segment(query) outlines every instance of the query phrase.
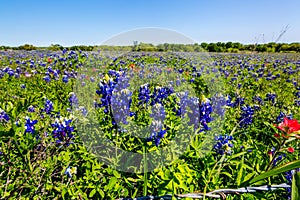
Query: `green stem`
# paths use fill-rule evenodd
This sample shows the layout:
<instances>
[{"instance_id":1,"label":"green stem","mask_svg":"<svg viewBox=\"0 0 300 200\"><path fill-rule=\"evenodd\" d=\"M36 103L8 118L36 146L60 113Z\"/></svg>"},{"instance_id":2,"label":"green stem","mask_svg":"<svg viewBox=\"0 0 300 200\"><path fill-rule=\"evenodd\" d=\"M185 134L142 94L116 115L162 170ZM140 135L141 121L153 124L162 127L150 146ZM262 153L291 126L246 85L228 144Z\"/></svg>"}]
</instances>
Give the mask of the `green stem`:
<instances>
[{"instance_id":1,"label":"green stem","mask_svg":"<svg viewBox=\"0 0 300 200\"><path fill-rule=\"evenodd\" d=\"M284 139L281 144L278 150L276 150L273 157L272 158L272 159L268 165L266 171L269 171L272 165L272 164L274 161L278 153L283 147L285 145L286 139Z\"/></svg>"},{"instance_id":2,"label":"green stem","mask_svg":"<svg viewBox=\"0 0 300 200\"><path fill-rule=\"evenodd\" d=\"M147 181L148 183L147 173L148 169L147 168L147 162L146 149L146 145L144 145L143 148L143 152L144 168L144 182L143 195L146 196L147 196Z\"/></svg>"},{"instance_id":3,"label":"green stem","mask_svg":"<svg viewBox=\"0 0 300 200\"><path fill-rule=\"evenodd\" d=\"M216 162L214 166L209 175L208 180L205 186L203 193L204 194L203 196L203 200L205 200L206 196L205 198L207 188L211 178L214 173L216 168L219 163L222 164L225 158L226 154L224 154L220 159L218 162ZM221 164L219 167L220 170L221 166Z\"/></svg>"}]
</instances>

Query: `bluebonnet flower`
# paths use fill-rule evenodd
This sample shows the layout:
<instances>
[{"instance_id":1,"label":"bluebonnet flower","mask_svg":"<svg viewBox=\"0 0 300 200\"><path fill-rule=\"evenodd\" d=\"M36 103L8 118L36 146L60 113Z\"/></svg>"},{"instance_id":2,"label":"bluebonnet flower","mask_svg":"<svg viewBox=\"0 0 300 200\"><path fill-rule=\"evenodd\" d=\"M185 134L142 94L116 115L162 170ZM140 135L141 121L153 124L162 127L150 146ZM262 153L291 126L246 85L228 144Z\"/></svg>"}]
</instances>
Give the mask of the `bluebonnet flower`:
<instances>
[{"instance_id":1,"label":"bluebonnet flower","mask_svg":"<svg viewBox=\"0 0 300 200\"><path fill-rule=\"evenodd\" d=\"M28 112L35 112L35 110L34 106L30 105L28 108Z\"/></svg>"},{"instance_id":2,"label":"bluebonnet flower","mask_svg":"<svg viewBox=\"0 0 300 200\"><path fill-rule=\"evenodd\" d=\"M25 133L29 133L34 134L35 129L34 125L39 121L35 120L31 121L29 117L27 116L26 115L25 129Z\"/></svg>"},{"instance_id":3,"label":"bluebonnet flower","mask_svg":"<svg viewBox=\"0 0 300 200\"><path fill-rule=\"evenodd\" d=\"M179 101L181 102L177 103L177 108L175 107L174 106L173 110L176 114L177 116L181 116L183 117L186 112L186 109L189 103L189 101L188 92L183 92L179 93L176 93L177 97L181 100Z\"/></svg>"},{"instance_id":4,"label":"bluebonnet flower","mask_svg":"<svg viewBox=\"0 0 300 200\"><path fill-rule=\"evenodd\" d=\"M72 133L74 132L74 127L72 126L71 125L72 120L71 119L67 119L61 118L55 120L55 123L51 124L51 125L53 129L52 134L53 138L57 139L56 140L56 143L60 143L65 142L64 145L68 146L72 143L71 140L74 137Z\"/></svg>"},{"instance_id":5,"label":"bluebonnet flower","mask_svg":"<svg viewBox=\"0 0 300 200\"><path fill-rule=\"evenodd\" d=\"M280 162L285 156L286 158L286 154L282 154L280 155L276 158L274 160L272 164L274 165L272 166L276 166L278 162Z\"/></svg>"},{"instance_id":6,"label":"bluebonnet flower","mask_svg":"<svg viewBox=\"0 0 300 200\"><path fill-rule=\"evenodd\" d=\"M7 122L11 119L10 118L5 111L0 108L0 122Z\"/></svg>"},{"instance_id":7,"label":"bluebonnet flower","mask_svg":"<svg viewBox=\"0 0 300 200\"><path fill-rule=\"evenodd\" d=\"M69 100L68 98L70 105L71 106L72 106L76 108L77 106L78 108L78 99L74 92L71 92L70 95Z\"/></svg>"},{"instance_id":8,"label":"bluebonnet flower","mask_svg":"<svg viewBox=\"0 0 300 200\"><path fill-rule=\"evenodd\" d=\"M242 106L246 103L244 103L244 98L242 97L236 97L236 99L232 105L233 107Z\"/></svg>"},{"instance_id":9,"label":"bluebonnet flower","mask_svg":"<svg viewBox=\"0 0 300 200\"><path fill-rule=\"evenodd\" d=\"M88 111L87 110L85 107L81 106L80 105L79 110L80 110L82 115L85 116L87 116Z\"/></svg>"},{"instance_id":10,"label":"bluebonnet flower","mask_svg":"<svg viewBox=\"0 0 300 200\"><path fill-rule=\"evenodd\" d=\"M300 91L297 91L295 95L297 97L295 98L300 98Z\"/></svg>"},{"instance_id":11,"label":"bluebonnet flower","mask_svg":"<svg viewBox=\"0 0 300 200\"><path fill-rule=\"evenodd\" d=\"M25 84L21 84L20 88L21 86L21 89L25 89L26 87L26 85Z\"/></svg>"},{"instance_id":12,"label":"bluebonnet flower","mask_svg":"<svg viewBox=\"0 0 300 200\"><path fill-rule=\"evenodd\" d=\"M293 176L296 172L300 172L300 168L296 168L296 169L288 171L284 174L287 174L285 176L287 183L287 184L291 185L292 184L292 180Z\"/></svg>"},{"instance_id":13,"label":"bluebonnet flower","mask_svg":"<svg viewBox=\"0 0 300 200\"><path fill-rule=\"evenodd\" d=\"M199 103L199 99L194 97L189 97L188 100L187 106L188 106L190 110L187 114L188 114L189 120L188 125L190 126L194 126L194 130L197 130L199 128L200 124L200 118Z\"/></svg>"},{"instance_id":14,"label":"bluebonnet flower","mask_svg":"<svg viewBox=\"0 0 300 200\"><path fill-rule=\"evenodd\" d=\"M225 107L227 103L226 97L225 97L222 95L214 95L216 96L212 98L214 112L219 115L222 116L224 116L225 112L226 107L225 109Z\"/></svg>"},{"instance_id":15,"label":"bluebonnet flower","mask_svg":"<svg viewBox=\"0 0 300 200\"><path fill-rule=\"evenodd\" d=\"M140 86L139 90L138 95L139 104L147 104L150 100L150 93L149 84L145 84L145 85Z\"/></svg>"},{"instance_id":16,"label":"bluebonnet flower","mask_svg":"<svg viewBox=\"0 0 300 200\"><path fill-rule=\"evenodd\" d=\"M162 129L163 130L161 130L157 132L151 132L153 133L149 136L151 137L149 137L145 140L149 142L150 141L151 141L158 147L160 143L162 138L163 138L167 131Z\"/></svg>"},{"instance_id":17,"label":"bluebonnet flower","mask_svg":"<svg viewBox=\"0 0 300 200\"><path fill-rule=\"evenodd\" d=\"M45 75L43 79L48 83L52 80L51 79L49 75L46 75L46 77Z\"/></svg>"},{"instance_id":18,"label":"bluebonnet flower","mask_svg":"<svg viewBox=\"0 0 300 200\"><path fill-rule=\"evenodd\" d=\"M263 99L259 96L254 96L253 99L254 102L257 102L261 105L263 105Z\"/></svg>"},{"instance_id":19,"label":"bluebonnet flower","mask_svg":"<svg viewBox=\"0 0 300 200\"><path fill-rule=\"evenodd\" d=\"M151 100L152 100L150 104L151 105L153 105L157 103L162 103L162 100L167 98L169 95L173 93L173 90L167 87L155 87L154 90L153 94L151 96Z\"/></svg>"},{"instance_id":20,"label":"bluebonnet flower","mask_svg":"<svg viewBox=\"0 0 300 200\"><path fill-rule=\"evenodd\" d=\"M285 172L285 176L286 182L287 184L292 185L292 183L293 177L295 173L299 173L300 172L300 168L296 168L296 169ZM287 192L289 193L287 197L288 200L292 199L291 198L291 188L286 188Z\"/></svg>"},{"instance_id":21,"label":"bluebonnet flower","mask_svg":"<svg viewBox=\"0 0 300 200\"><path fill-rule=\"evenodd\" d=\"M10 68L8 68L7 73L10 77L15 75L14 70Z\"/></svg>"},{"instance_id":22,"label":"bluebonnet flower","mask_svg":"<svg viewBox=\"0 0 300 200\"><path fill-rule=\"evenodd\" d=\"M231 155L232 152L231 149L233 146L234 145L230 142L233 140L233 137L229 135L230 136L226 135L223 135L225 136L219 135L221 136L215 137L215 141L217 141L217 144L214 145L214 149L218 154L222 155L224 154Z\"/></svg>"},{"instance_id":23,"label":"bluebonnet flower","mask_svg":"<svg viewBox=\"0 0 300 200\"><path fill-rule=\"evenodd\" d=\"M68 83L69 80L67 75L63 75L62 80L64 83Z\"/></svg>"},{"instance_id":24,"label":"bluebonnet flower","mask_svg":"<svg viewBox=\"0 0 300 200\"><path fill-rule=\"evenodd\" d=\"M226 100L226 106L233 107L234 106L234 102L233 104L232 99L230 95L227 95Z\"/></svg>"},{"instance_id":25,"label":"bluebonnet flower","mask_svg":"<svg viewBox=\"0 0 300 200\"><path fill-rule=\"evenodd\" d=\"M48 114L52 114L51 113L53 110L53 103L48 99L46 99L45 104L45 108L42 110Z\"/></svg>"},{"instance_id":26,"label":"bluebonnet flower","mask_svg":"<svg viewBox=\"0 0 300 200\"><path fill-rule=\"evenodd\" d=\"M212 121L211 114L213 110L212 111L212 106L210 100L207 98L203 98L203 99L200 105L199 104L200 118L200 124L201 124L203 128L199 131L211 130L210 129L207 124L208 123Z\"/></svg>"},{"instance_id":27,"label":"bluebonnet flower","mask_svg":"<svg viewBox=\"0 0 300 200\"><path fill-rule=\"evenodd\" d=\"M277 96L275 93L269 93L267 94L266 95L265 101L266 100L267 101L271 101L274 105L275 101L275 100Z\"/></svg>"},{"instance_id":28,"label":"bluebonnet flower","mask_svg":"<svg viewBox=\"0 0 300 200\"><path fill-rule=\"evenodd\" d=\"M77 168L76 167L72 167L68 166L64 173L66 175L67 175L68 178L72 178L72 175L77 173Z\"/></svg>"},{"instance_id":29,"label":"bluebonnet flower","mask_svg":"<svg viewBox=\"0 0 300 200\"><path fill-rule=\"evenodd\" d=\"M113 93L111 100L111 105L113 113L113 117L116 123L122 122L124 124L128 124L127 119L130 115L130 110L132 99L132 93L127 89L121 89L119 92L117 88Z\"/></svg>"},{"instance_id":30,"label":"bluebonnet flower","mask_svg":"<svg viewBox=\"0 0 300 200\"><path fill-rule=\"evenodd\" d=\"M241 107L242 112L240 117L239 119L240 123L240 127L244 127L245 128L249 126L252 122L253 121L254 109L250 106L249 105Z\"/></svg>"},{"instance_id":31,"label":"bluebonnet flower","mask_svg":"<svg viewBox=\"0 0 300 200\"><path fill-rule=\"evenodd\" d=\"M280 113L276 119L276 121L274 122L279 123L283 122L284 117L287 117L288 119L292 119L292 114L290 114L288 115L281 111L280 112Z\"/></svg>"},{"instance_id":32,"label":"bluebonnet flower","mask_svg":"<svg viewBox=\"0 0 300 200\"><path fill-rule=\"evenodd\" d=\"M104 112L107 113L109 112L109 107L111 104L111 99L112 93L115 87L115 83L113 81L109 80L108 83L103 82L99 83L99 89L97 90L96 91L97 94L100 95L100 99L101 103L96 104L95 107L105 107Z\"/></svg>"},{"instance_id":33,"label":"bluebonnet flower","mask_svg":"<svg viewBox=\"0 0 300 200\"><path fill-rule=\"evenodd\" d=\"M272 147L270 151L268 151L268 155L274 156L272 155L274 155L276 150L275 147Z\"/></svg>"}]
</instances>

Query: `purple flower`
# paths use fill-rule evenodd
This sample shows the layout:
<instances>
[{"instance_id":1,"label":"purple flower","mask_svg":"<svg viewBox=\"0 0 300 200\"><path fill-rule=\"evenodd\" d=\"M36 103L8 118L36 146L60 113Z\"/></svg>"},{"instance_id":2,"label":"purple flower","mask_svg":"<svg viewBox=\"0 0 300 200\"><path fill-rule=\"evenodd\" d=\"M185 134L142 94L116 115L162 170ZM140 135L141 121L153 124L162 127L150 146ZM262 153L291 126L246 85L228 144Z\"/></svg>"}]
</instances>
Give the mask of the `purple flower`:
<instances>
[{"instance_id":1,"label":"purple flower","mask_svg":"<svg viewBox=\"0 0 300 200\"><path fill-rule=\"evenodd\" d=\"M233 137L232 136L224 135L225 136L219 135L221 136L215 137L215 139L217 142L218 143L214 145L214 149L217 153L221 155L226 154L231 155L232 152L231 149L233 146L233 144L229 142L233 140Z\"/></svg>"},{"instance_id":2,"label":"purple flower","mask_svg":"<svg viewBox=\"0 0 300 200\"><path fill-rule=\"evenodd\" d=\"M28 108L28 112L35 112L35 110L34 106L30 105Z\"/></svg>"},{"instance_id":3,"label":"purple flower","mask_svg":"<svg viewBox=\"0 0 300 200\"><path fill-rule=\"evenodd\" d=\"M53 110L53 103L48 99L46 99L45 104L45 108L42 110L48 114L52 114L51 113Z\"/></svg>"},{"instance_id":4,"label":"purple flower","mask_svg":"<svg viewBox=\"0 0 300 200\"><path fill-rule=\"evenodd\" d=\"M72 143L71 140L74 137L72 133L74 132L74 127L72 126L71 125L72 120L71 119L67 119L59 118L61 119L56 119L54 124L51 124L51 125L53 129L52 134L53 138L57 139L56 140L56 143L60 143L65 142L64 145L68 146Z\"/></svg>"},{"instance_id":5,"label":"purple flower","mask_svg":"<svg viewBox=\"0 0 300 200\"><path fill-rule=\"evenodd\" d=\"M31 121L29 117L27 116L26 115L25 129L25 133L29 133L34 134L35 129L34 125L39 121L35 120Z\"/></svg>"},{"instance_id":6,"label":"purple flower","mask_svg":"<svg viewBox=\"0 0 300 200\"><path fill-rule=\"evenodd\" d=\"M67 75L63 75L62 81L65 83L68 83L69 80Z\"/></svg>"},{"instance_id":7,"label":"purple flower","mask_svg":"<svg viewBox=\"0 0 300 200\"><path fill-rule=\"evenodd\" d=\"M49 75L46 75L43 79L48 83L52 80L51 79Z\"/></svg>"},{"instance_id":8,"label":"purple flower","mask_svg":"<svg viewBox=\"0 0 300 200\"><path fill-rule=\"evenodd\" d=\"M0 109L0 122L8 122L10 119L6 112L4 110Z\"/></svg>"}]
</instances>

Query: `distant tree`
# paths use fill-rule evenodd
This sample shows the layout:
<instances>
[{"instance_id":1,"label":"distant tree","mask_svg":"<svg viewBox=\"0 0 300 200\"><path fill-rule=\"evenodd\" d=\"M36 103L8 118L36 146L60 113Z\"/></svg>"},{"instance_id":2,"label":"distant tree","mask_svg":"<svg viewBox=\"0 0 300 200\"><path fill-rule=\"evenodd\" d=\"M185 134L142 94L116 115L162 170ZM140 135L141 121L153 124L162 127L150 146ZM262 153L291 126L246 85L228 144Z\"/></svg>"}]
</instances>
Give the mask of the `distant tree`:
<instances>
[{"instance_id":1,"label":"distant tree","mask_svg":"<svg viewBox=\"0 0 300 200\"><path fill-rule=\"evenodd\" d=\"M203 42L199 45L205 50L209 50L207 49L208 45L208 44L204 42Z\"/></svg>"},{"instance_id":2,"label":"distant tree","mask_svg":"<svg viewBox=\"0 0 300 200\"><path fill-rule=\"evenodd\" d=\"M50 47L48 47L49 50L54 51L60 51L64 49L64 47L58 44L51 44Z\"/></svg>"},{"instance_id":3,"label":"distant tree","mask_svg":"<svg viewBox=\"0 0 300 200\"><path fill-rule=\"evenodd\" d=\"M38 49L36 47L30 44L24 44L26 45L22 45L18 47L18 50L24 50L29 51Z\"/></svg>"},{"instance_id":4,"label":"distant tree","mask_svg":"<svg viewBox=\"0 0 300 200\"><path fill-rule=\"evenodd\" d=\"M291 51L296 52L300 52L300 43L292 43L291 45L290 43L288 50Z\"/></svg>"},{"instance_id":5,"label":"distant tree","mask_svg":"<svg viewBox=\"0 0 300 200\"><path fill-rule=\"evenodd\" d=\"M219 49L216 43L209 43L207 47L207 50L210 52L219 52Z\"/></svg>"},{"instance_id":6,"label":"distant tree","mask_svg":"<svg viewBox=\"0 0 300 200\"><path fill-rule=\"evenodd\" d=\"M231 42L227 42L225 45L226 48L228 49L233 47L233 43Z\"/></svg>"}]
</instances>

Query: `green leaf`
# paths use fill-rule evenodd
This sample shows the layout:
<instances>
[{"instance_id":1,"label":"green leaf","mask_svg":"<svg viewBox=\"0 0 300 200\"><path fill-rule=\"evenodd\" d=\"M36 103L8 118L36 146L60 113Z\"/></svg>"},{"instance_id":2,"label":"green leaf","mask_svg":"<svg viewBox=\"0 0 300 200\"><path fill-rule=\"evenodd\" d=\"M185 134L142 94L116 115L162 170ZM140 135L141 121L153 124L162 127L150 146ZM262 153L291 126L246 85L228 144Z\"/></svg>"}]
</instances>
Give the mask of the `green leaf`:
<instances>
[{"instance_id":1,"label":"green leaf","mask_svg":"<svg viewBox=\"0 0 300 200\"><path fill-rule=\"evenodd\" d=\"M286 164L282 166L277 167L271 170L259 175L251 180L249 183L250 184L252 184L259 181L269 177L272 176L297 168L300 166L300 160L297 160ZM242 183L244 184L247 182Z\"/></svg>"},{"instance_id":2,"label":"green leaf","mask_svg":"<svg viewBox=\"0 0 300 200\"><path fill-rule=\"evenodd\" d=\"M117 171L113 171L113 175L117 178L121 178L120 172L119 174Z\"/></svg>"},{"instance_id":3,"label":"green leaf","mask_svg":"<svg viewBox=\"0 0 300 200\"><path fill-rule=\"evenodd\" d=\"M294 174L292 184L292 194L291 199L294 200L299 200L300 198L300 172L298 172Z\"/></svg>"},{"instance_id":4,"label":"green leaf","mask_svg":"<svg viewBox=\"0 0 300 200\"><path fill-rule=\"evenodd\" d=\"M243 155L239 166L239 170L237 178L237 182L236 182L238 186L241 184L242 176L243 176L244 164L244 157Z\"/></svg>"},{"instance_id":5,"label":"green leaf","mask_svg":"<svg viewBox=\"0 0 300 200\"><path fill-rule=\"evenodd\" d=\"M94 196L97 191L95 190L97 189L93 189L90 193L89 196L90 198Z\"/></svg>"}]
</instances>

